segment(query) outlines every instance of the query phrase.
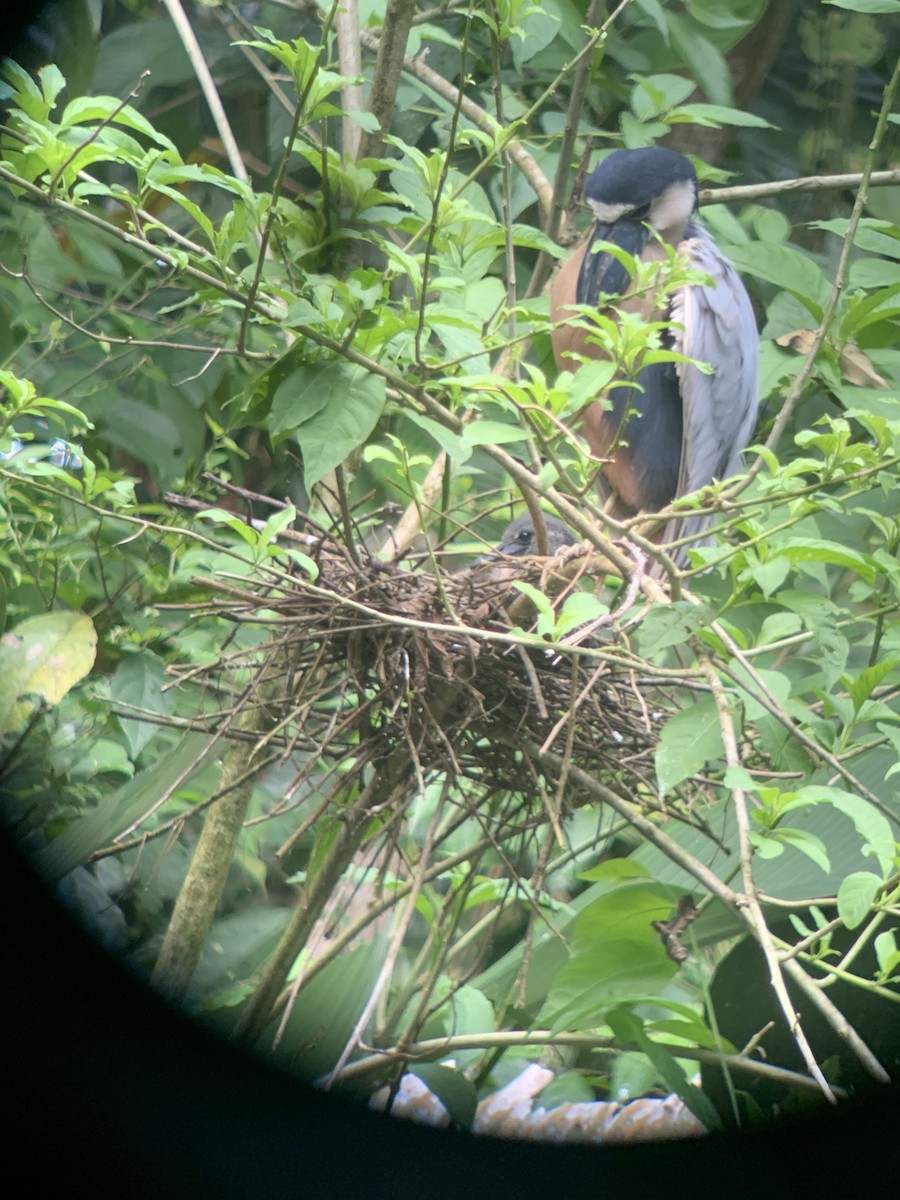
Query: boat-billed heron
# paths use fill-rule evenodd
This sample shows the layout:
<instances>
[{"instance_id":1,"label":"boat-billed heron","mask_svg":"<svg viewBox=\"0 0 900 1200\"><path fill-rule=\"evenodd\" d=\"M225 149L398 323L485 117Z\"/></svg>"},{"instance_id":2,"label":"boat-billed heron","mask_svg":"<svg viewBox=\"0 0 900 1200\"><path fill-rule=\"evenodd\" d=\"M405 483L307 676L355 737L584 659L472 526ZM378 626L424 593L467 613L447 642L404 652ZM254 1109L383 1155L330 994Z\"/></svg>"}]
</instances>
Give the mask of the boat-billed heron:
<instances>
[{"instance_id":1,"label":"boat-billed heron","mask_svg":"<svg viewBox=\"0 0 900 1200\"><path fill-rule=\"evenodd\" d=\"M504 583L509 584L521 575L521 568L509 562L510 558L537 555L537 540L533 522L528 512L511 521L506 528L495 551L482 556L473 564L472 579L480 585ZM578 538L560 518L544 513L543 517L549 555L556 555L565 547L576 544Z\"/></svg>"},{"instance_id":2,"label":"boat-billed heron","mask_svg":"<svg viewBox=\"0 0 900 1200\"><path fill-rule=\"evenodd\" d=\"M511 556L525 556L537 554L536 535L531 515L526 513L510 522L504 531L497 549L497 554ZM565 523L558 518L543 513L544 524L547 538L548 553L553 556L566 546L575 545L578 539Z\"/></svg>"},{"instance_id":3,"label":"boat-billed heron","mask_svg":"<svg viewBox=\"0 0 900 1200\"><path fill-rule=\"evenodd\" d=\"M589 238L563 265L551 289L552 342L559 369L577 370L580 356L597 359L606 355L569 306L575 304L642 313L647 320L669 322L663 337L665 347L712 368L711 375L688 363L655 363L642 367L633 386L613 387L606 403L592 403L584 413L583 431L592 452L605 462L598 484L602 497L611 499L611 513L620 519L664 508L676 498L737 472L757 419L758 332L749 298L736 272L695 217L698 191L695 169L685 157L664 147L613 151L598 164L585 186L585 197L597 220ZM646 263L667 258L665 243L676 248L688 265L708 275L710 282L686 284L669 294L664 311L653 311L652 287L639 296L624 265L598 243L609 242ZM713 520L687 516L667 523L661 539L668 542L704 530ZM686 561L683 551L675 561Z\"/></svg>"}]
</instances>

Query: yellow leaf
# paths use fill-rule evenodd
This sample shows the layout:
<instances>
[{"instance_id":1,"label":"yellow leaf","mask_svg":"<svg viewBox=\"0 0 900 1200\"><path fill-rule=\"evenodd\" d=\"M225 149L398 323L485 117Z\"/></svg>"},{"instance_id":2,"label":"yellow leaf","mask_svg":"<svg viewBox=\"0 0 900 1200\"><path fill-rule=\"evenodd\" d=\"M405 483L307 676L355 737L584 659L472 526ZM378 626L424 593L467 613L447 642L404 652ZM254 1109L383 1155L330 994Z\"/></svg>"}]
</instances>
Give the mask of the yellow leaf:
<instances>
[{"instance_id":1,"label":"yellow leaf","mask_svg":"<svg viewBox=\"0 0 900 1200\"><path fill-rule=\"evenodd\" d=\"M56 612L27 619L0 638L0 735L17 732L22 729L37 708L57 704L70 689L89 672L95 660L97 636L91 620L83 614Z\"/></svg>"}]
</instances>

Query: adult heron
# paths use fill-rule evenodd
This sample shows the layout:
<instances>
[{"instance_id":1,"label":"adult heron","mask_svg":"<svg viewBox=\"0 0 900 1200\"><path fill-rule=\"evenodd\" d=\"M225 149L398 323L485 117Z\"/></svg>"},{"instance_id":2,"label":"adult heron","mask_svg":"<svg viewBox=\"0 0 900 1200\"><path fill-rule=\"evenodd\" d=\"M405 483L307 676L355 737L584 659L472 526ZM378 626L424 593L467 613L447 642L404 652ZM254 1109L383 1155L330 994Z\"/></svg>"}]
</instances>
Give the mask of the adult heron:
<instances>
[{"instance_id":1,"label":"adult heron","mask_svg":"<svg viewBox=\"0 0 900 1200\"><path fill-rule=\"evenodd\" d=\"M614 150L597 165L585 187L585 197L597 220L587 241L564 263L551 288L552 341L558 368L576 370L580 356L599 359L606 355L571 308L574 304L642 313L646 319L668 323L662 340L669 349L713 368L711 375L688 363L652 363L639 370L634 386L619 386L610 390L607 403L591 403L584 415L584 434L593 454L605 461L598 483L602 498L611 500L611 514L619 519L661 510L677 498L737 472L757 419L758 332L749 297L738 275L695 216L698 196L696 172L688 159L670 149L656 148ZM669 294L664 311L652 311L652 294L637 294L626 267L598 243L609 242L646 263L667 258L666 244L675 248L686 263L704 273L711 282L685 284ZM664 543L700 533L714 519L687 515L668 522L661 536ZM678 564L687 561L683 550L675 554Z\"/></svg>"}]
</instances>

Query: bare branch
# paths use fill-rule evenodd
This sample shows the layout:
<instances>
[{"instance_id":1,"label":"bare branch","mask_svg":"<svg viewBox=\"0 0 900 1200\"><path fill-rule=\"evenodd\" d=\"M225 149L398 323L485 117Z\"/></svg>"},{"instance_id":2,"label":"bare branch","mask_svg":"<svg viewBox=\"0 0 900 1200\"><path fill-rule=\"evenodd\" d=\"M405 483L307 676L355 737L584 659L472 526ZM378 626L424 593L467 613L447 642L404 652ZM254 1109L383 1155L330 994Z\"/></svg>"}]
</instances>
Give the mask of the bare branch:
<instances>
[{"instance_id":1,"label":"bare branch","mask_svg":"<svg viewBox=\"0 0 900 1200\"><path fill-rule=\"evenodd\" d=\"M181 4L181 0L162 0L177 31L194 70L226 152L232 173L243 182L248 182L249 178L239 149L213 79L195 34Z\"/></svg>"},{"instance_id":2,"label":"bare branch","mask_svg":"<svg viewBox=\"0 0 900 1200\"><path fill-rule=\"evenodd\" d=\"M819 1066L788 993L778 955L759 903L753 873L753 848L750 839L750 824L745 791L739 787L732 787L732 796L738 832L740 861L746 908L753 934L761 949L768 967L770 982L791 1034L811 1076L817 1081L828 1102L835 1103L836 1098ZM701 648L700 661L709 682L716 705L727 765L731 769L741 766L730 703L714 666L705 652Z\"/></svg>"},{"instance_id":3,"label":"bare branch","mask_svg":"<svg viewBox=\"0 0 900 1200\"><path fill-rule=\"evenodd\" d=\"M359 36L359 17L357 0L342 0L335 17L340 75L357 78L361 75L361 60ZM360 154L362 130L349 114L363 111L364 105L363 89L360 82L343 85L341 92L341 103L344 114L342 118L342 151L347 160L356 161Z\"/></svg>"},{"instance_id":4,"label":"bare branch","mask_svg":"<svg viewBox=\"0 0 900 1200\"><path fill-rule=\"evenodd\" d=\"M378 119L379 129L377 133L367 133L362 137L360 157L378 157L382 153L384 136L389 133L400 76L406 62L405 55L410 30L415 12L415 0L388 0L380 34L375 40L377 44L375 69L369 99L369 111ZM369 35L360 32L361 42L371 49L373 40Z\"/></svg>"},{"instance_id":5,"label":"bare branch","mask_svg":"<svg viewBox=\"0 0 900 1200\"><path fill-rule=\"evenodd\" d=\"M894 186L900 183L900 169L872 172L866 177L865 172L859 173L804 177L749 185L719 188L704 188L699 191L699 201L700 205L731 204L768 198L788 193L798 193L859 188L866 178L868 187Z\"/></svg>"}]
</instances>

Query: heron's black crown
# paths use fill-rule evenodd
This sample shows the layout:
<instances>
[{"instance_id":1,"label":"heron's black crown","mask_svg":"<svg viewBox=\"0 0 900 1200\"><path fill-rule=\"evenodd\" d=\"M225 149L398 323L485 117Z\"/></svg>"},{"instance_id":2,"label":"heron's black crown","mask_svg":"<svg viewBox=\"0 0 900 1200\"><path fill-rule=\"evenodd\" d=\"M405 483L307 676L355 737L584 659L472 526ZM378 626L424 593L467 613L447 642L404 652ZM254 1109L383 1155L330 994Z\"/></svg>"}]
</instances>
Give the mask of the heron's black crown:
<instances>
[{"instance_id":1,"label":"heron's black crown","mask_svg":"<svg viewBox=\"0 0 900 1200\"><path fill-rule=\"evenodd\" d=\"M697 182L695 170L689 160L675 151L662 147L651 147L639 149L621 149L613 151L596 166L585 186L584 194L587 201L606 206L634 210L650 204L674 184L690 182L696 199Z\"/></svg>"}]
</instances>

